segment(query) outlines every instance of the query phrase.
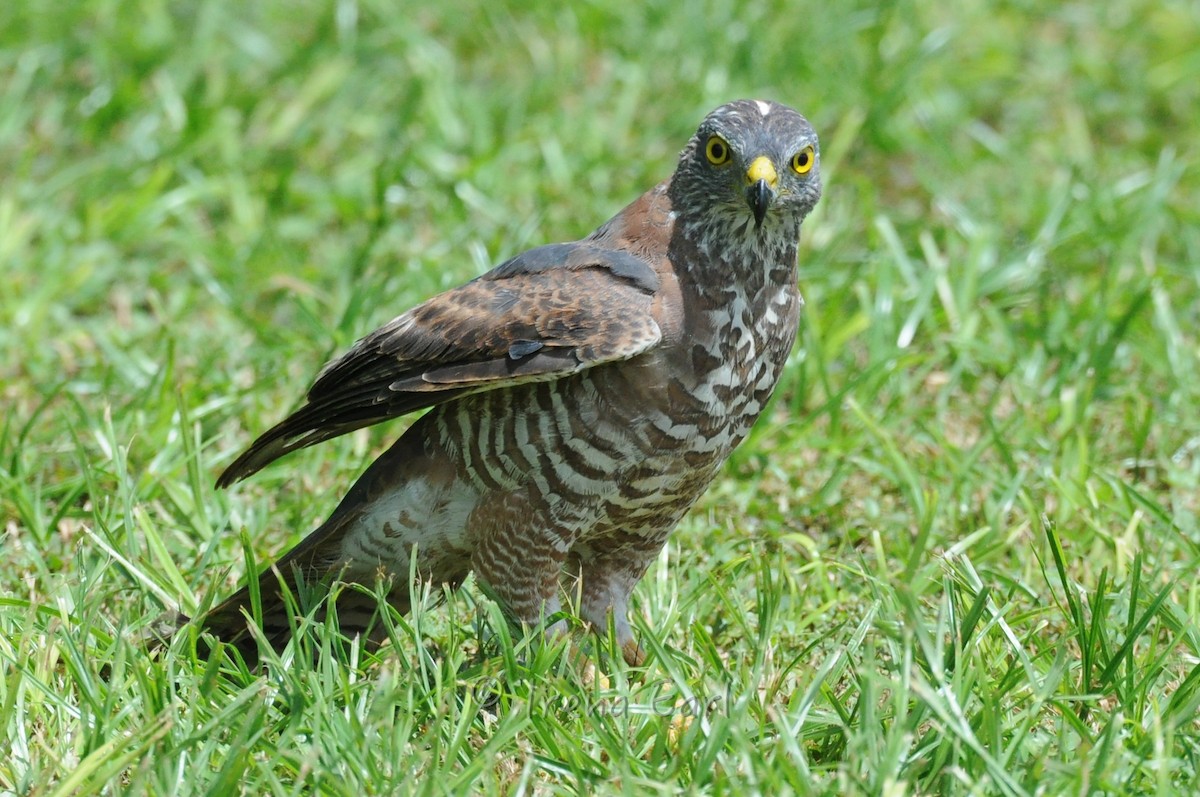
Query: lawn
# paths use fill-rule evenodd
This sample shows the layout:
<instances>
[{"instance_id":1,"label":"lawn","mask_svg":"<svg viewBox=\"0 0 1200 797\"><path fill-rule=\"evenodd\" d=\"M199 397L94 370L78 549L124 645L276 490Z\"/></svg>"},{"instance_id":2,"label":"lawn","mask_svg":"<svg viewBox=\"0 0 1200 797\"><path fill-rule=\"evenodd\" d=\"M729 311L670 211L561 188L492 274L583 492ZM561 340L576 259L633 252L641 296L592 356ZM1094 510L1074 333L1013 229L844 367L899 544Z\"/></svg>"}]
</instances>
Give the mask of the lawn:
<instances>
[{"instance_id":1,"label":"lawn","mask_svg":"<svg viewBox=\"0 0 1200 797\"><path fill-rule=\"evenodd\" d=\"M672 2L551 4L446 0L442 3L102 0L51 4L9 0L0 14L0 795L137 794L979 794L1188 794L1200 787L1200 5L1184 1L803 3ZM471 583L447 598L436 591L408 618L391 617L393 642L374 658L318 626L261 673L198 657L189 637L152 654L138 640L164 611L208 605L320 523L369 460L404 429L400 420L293 455L228 492L213 489L214 477L260 432L296 405L321 363L402 310L535 244L579 238L672 171L676 154L707 110L739 96L776 98L805 112L821 135L825 197L806 225L800 253L803 329L773 404L635 592L635 627L649 658L636 669L580 633L589 660L511 628Z\"/></svg>"}]
</instances>

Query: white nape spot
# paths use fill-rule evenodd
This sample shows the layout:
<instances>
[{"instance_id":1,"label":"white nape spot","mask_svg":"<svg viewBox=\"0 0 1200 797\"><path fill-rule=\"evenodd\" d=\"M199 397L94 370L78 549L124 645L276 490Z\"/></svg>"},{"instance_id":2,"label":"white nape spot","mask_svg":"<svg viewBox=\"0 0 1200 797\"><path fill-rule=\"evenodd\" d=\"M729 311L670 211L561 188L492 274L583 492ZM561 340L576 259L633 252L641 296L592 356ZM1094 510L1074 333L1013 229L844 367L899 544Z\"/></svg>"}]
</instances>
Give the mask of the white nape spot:
<instances>
[{"instance_id":1,"label":"white nape spot","mask_svg":"<svg viewBox=\"0 0 1200 797\"><path fill-rule=\"evenodd\" d=\"M757 107L761 114L765 118L770 113L771 109L770 103L759 100L755 101Z\"/></svg>"}]
</instances>

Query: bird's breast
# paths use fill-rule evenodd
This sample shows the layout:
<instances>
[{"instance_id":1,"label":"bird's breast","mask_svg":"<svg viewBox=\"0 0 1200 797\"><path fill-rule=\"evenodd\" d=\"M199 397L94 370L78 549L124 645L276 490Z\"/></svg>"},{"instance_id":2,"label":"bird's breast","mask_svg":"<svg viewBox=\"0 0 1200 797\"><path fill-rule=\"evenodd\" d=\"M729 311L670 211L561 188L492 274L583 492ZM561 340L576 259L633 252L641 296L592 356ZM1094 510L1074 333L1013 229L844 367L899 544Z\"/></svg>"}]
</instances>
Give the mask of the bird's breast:
<instances>
[{"instance_id":1,"label":"bird's breast","mask_svg":"<svg viewBox=\"0 0 1200 797\"><path fill-rule=\"evenodd\" d=\"M796 336L800 298L793 285L770 286L754 296L734 293L693 314L681 340L649 361L643 370L654 394L643 396L644 406L653 409L653 425L682 449L698 453L707 451L720 460L741 441L773 392Z\"/></svg>"}]
</instances>

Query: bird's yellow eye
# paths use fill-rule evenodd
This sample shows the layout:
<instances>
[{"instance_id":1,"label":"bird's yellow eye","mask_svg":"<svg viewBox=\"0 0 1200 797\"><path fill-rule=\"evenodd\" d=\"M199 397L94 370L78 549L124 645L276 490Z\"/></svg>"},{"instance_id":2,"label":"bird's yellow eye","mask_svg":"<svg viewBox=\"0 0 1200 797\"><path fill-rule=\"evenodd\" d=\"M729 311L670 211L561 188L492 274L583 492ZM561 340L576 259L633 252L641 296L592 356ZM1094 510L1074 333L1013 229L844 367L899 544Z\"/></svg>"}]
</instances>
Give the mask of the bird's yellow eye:
<instances>
[{"instance_id":1,"label":"bird's yellow eye","mask_svg":"<svg viewBox=\"0 0 1200 797\"><path fill-rule=\"evenodd\" d=\"M706 156L709 162L714 165L721 165L727 163L730 158L730 149L728 143L721 137L717 135L712 135L708 140L706 146Z\"/></svg>"},{"instance_id":2,"label":"bird's yellow eye","mask_svg":"<svg viewBox=\"0 0 1200 797\"><path fill-rule=\"evenodd\" d=\"M807 146L794 154L791 160L791 165L794 171L798 174L803 175L809 172L812 168L815 162L815 153L812 146Z\"/></svg>"}]
</instances>

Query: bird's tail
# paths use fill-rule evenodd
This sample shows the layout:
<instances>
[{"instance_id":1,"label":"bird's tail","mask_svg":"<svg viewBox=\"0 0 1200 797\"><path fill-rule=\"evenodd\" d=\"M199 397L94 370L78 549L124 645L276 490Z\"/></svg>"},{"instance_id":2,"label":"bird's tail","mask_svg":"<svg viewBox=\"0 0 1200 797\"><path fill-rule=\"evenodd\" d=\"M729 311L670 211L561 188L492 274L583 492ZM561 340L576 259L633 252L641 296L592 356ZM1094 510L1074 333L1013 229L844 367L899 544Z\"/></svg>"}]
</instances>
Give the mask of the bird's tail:
<instances>
[{"instance_id":1,"label":"bird's tail","mask_svg":"<svg viewBox=\"0 0 1200 797\"><path fill-rule=\"evenodd\" d=\"M378 617L380 605L377 593L354 584L341 584L329 578L307 581L302 570L282 562L261 572L255 581L253 591L249 582L227 599L195 619L197 630L202 634L197 643L203 655L213 655L215 648L204 635L208 635L237 650L249 669L258 666L262 642L278 653L284 649L296 629L306 624L328 622L331 607L339 634L349 640L359 635L370 650L386 640L386 628ZM388 593L388 601L401 612L407 612L407 601L397 596L398 589ZM174 632L185 631L192 620L181 615Z\"/></svg>"},{"instance_id":2,"label":"bird's tail","mask_svg":"<svg viewBox=\"0 0 1200 797\"><path fill-rule=\"evenodd\" d=\"M264 639L269 646L277 652L281 651L291 637L294 617L302 611L296 588L298 577L294 570L290 574L276 567L268 567L257 576L254 591L249 583L198 618L198 630L209 633L218 640L236 649L251 668L257 664L259 653L258 637Z\"/></svg>"}]
</instances>

